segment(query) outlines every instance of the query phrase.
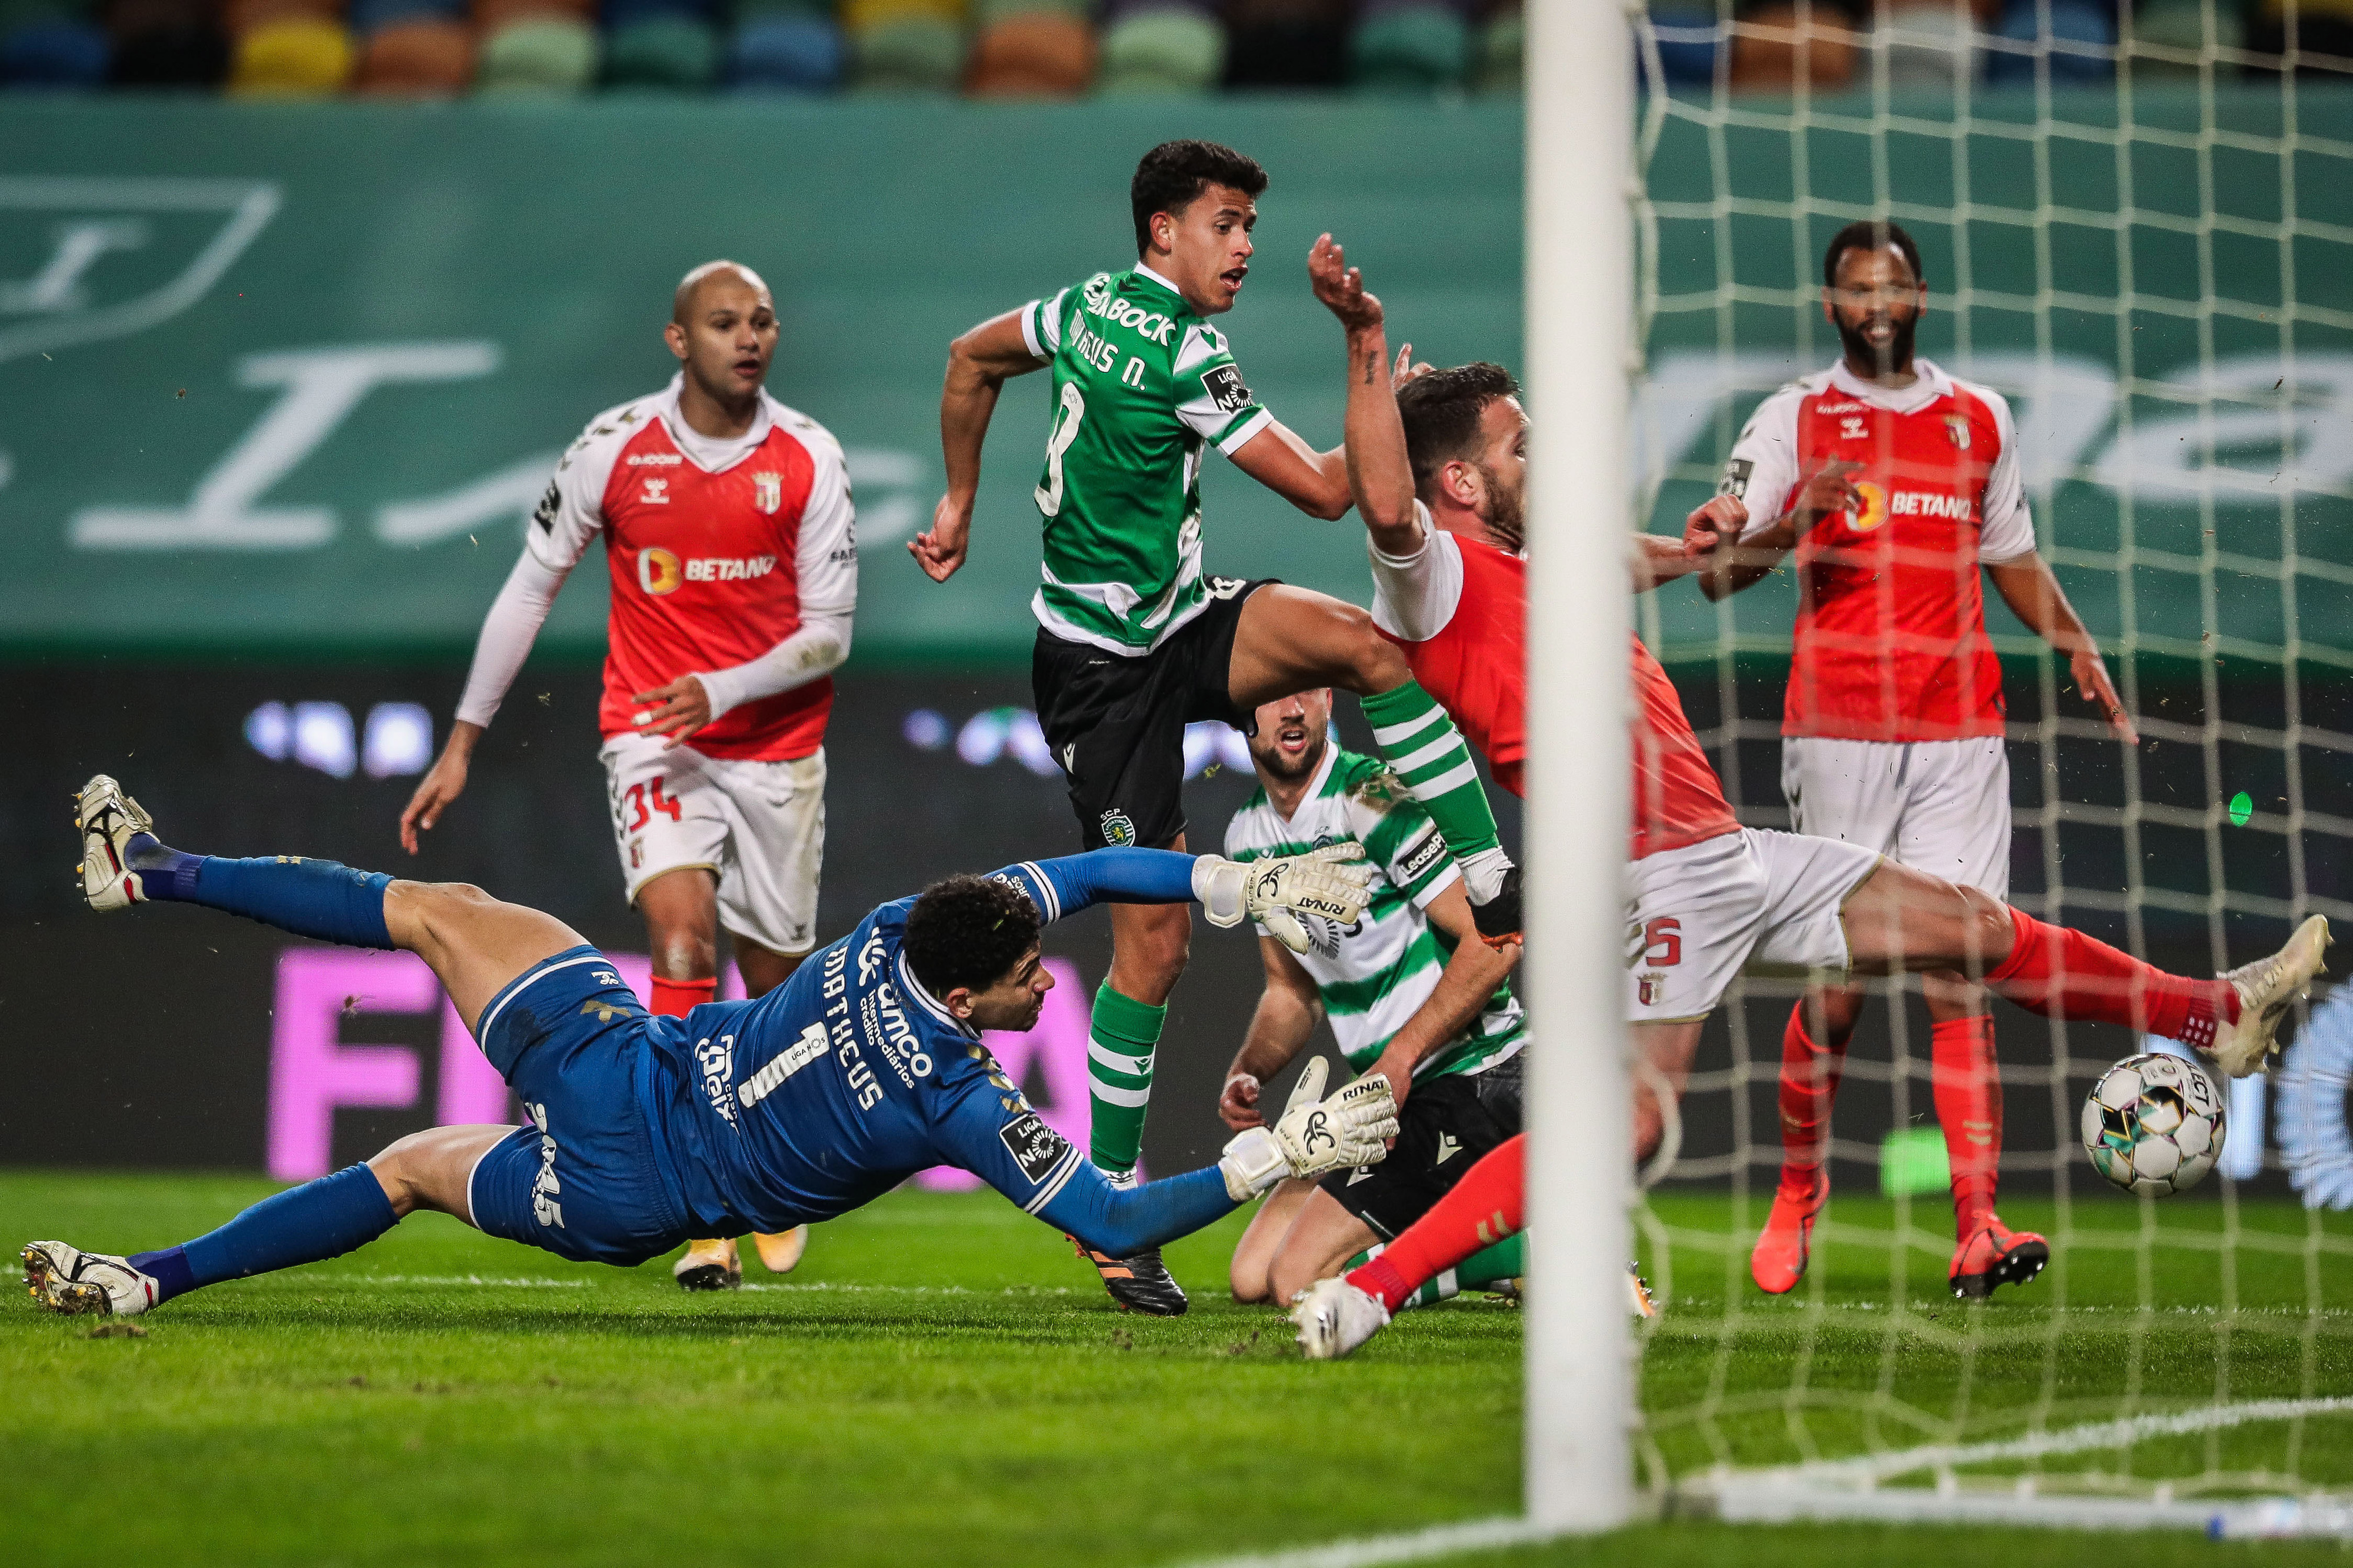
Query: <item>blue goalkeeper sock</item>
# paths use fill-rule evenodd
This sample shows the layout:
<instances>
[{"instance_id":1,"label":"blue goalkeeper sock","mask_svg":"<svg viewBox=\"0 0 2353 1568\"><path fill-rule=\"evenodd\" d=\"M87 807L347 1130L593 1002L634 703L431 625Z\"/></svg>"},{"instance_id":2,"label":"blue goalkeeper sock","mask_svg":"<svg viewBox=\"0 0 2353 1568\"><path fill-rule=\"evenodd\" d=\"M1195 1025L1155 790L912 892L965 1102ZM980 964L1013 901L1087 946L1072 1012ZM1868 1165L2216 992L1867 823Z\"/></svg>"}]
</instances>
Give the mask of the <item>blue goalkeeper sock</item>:
<instances>
[{"instance_id":1,"label":"blue goalkeeper sock","mask_svg":"<svg viewBox=\"0 0 2353 1568\"><path fill-rule=\"evenodd\" d=\"M364 1245L393 1226L399 1218L373 1171L366 1164L356 1165L280 1193L249 1207L218 1229L174 1247L130 1256L128 1263L158 1281L159 1302L206 1286L334 1258Z\"/></svg>"},{"instance_id":2,"label":"blue goalkeeper sock","mask_svg":"<svg viewBox=\"0 0 2353 1568\"><path fill-rule=\"evenodd\" d=\"M358 947L394 948L383 914L384 893L392 879L388 874L362 872L332 861L290 857L229 858L186 854L163 846L150 835L138 834L128 842L125 864L139 873L141 889L149 900L191 902L241 915L296 934Z\"/></svg>"}]
</instances>

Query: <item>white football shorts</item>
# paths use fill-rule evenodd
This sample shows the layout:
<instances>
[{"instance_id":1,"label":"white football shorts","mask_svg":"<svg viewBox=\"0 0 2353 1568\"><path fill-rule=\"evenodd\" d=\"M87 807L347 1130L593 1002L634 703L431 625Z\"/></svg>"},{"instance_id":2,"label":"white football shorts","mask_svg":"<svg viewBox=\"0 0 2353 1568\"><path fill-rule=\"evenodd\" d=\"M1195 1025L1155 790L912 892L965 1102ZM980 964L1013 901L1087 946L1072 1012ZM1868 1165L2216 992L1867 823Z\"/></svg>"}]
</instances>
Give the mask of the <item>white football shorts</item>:
<instances>
[{"instance_id":1,"label":"white football shorts","mask_svg":"<svg viewBox=\"0 0 2353 1568\"><path fill-rule=\"evenodd\" d=\"M665 751L661 738L630 734L607 739L601 750L619 857L631 904L648 881L681 868L706 868L718 875L718 921L728 931L782 955L803 955L814 948L818 886L825 833L825 752L786 761L711 758L686 745Z\"/></svg>"},{"instance_id":2,"label":"white football shorts","mask_svg":"<svg viewBox=\"0 0 2353 1568\"><path fill-rule=\"evenodd\" d=\"M1840 911L1845 900L1880 864L1879 853L1837 840L1746 828L1634 861L1628 867L1629 918L1626 950L1626 1016L1631 1023L1686 1021L1707 1016L1739 973L1841 979L1851 963Z\"/></svg>"},{"instance_id":3,"label":"white football shorts","mask_svg":"<svg viewBox=\"0 0 2353 1568\"><path fill-rule=\"evenodd\" d=\"M1931 875L2007 900L2011 836L2010 774L2003 738L1979 737L1941 742L1886 742L1810 737L1785 737L1782 743L1782 785L1796 833L1844 840Z\"/></svg>"}]
</instances>

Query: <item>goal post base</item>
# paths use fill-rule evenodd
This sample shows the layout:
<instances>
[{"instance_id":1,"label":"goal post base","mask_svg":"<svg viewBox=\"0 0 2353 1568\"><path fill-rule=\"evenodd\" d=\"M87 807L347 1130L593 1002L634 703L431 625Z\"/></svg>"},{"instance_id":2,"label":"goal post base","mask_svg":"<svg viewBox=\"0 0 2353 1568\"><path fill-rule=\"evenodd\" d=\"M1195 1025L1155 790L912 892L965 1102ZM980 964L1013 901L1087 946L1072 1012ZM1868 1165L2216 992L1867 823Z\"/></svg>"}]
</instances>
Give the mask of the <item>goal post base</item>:
<instances>
[{"instance_id":1,"label":"goal post base","mask_svg":"<svg viewBox=\"0 0 2353 1568\"><path fill-rule=\"evenodd\" d=\"M2353 1503L2332 1498L2270 1498L2221 1500L2055 1495L2017 1489L1853 1489L1795 1482L1783 1475L1745 1478L1736 1474L1679 1487L1671 1514L1746 1523L1851 1522L2118 1531L2191 1530L2222 1540L2309 1538L2353 1541Z\"/></svg>"}]
</instances>

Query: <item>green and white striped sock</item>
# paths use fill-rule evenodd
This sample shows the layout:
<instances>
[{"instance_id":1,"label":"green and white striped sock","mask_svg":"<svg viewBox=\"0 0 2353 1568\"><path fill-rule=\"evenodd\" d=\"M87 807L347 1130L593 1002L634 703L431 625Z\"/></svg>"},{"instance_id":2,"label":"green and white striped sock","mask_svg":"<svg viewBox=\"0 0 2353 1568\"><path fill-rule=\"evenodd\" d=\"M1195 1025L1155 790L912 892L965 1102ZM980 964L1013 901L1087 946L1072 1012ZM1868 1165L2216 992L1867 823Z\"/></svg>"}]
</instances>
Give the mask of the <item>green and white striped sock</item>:
<instances>
[{"instance_id":1,"label":"green and white striped sock","mask_svg":"<svg viewBox=\"0 0 2353 1568\"><path fill-rule=\"evenodd\" d=\"M1458 1281L1458 1269L1443 1270L1419 1287L1398 1310L1402 1310L1436 1304L1459 1295L1461 1287ZM1372 1247L1348 1259L1342 1268L1344 1274L1354 1270L1382 1253L1387 1244L1377 1244Z\"/></svg>"},{"instance_id":2,"label":"green and white striped sock","mask_svg":"<svg viewBox=\"0 0 2353 1568\"><path fill-rule=\"evenodd\" d=\"M1138 1162L1152 1080L1155 1053L1167 1009L1137 1002L1113 990L1106 980L1095 995L1088 1048L1092 1160L1101 1170L1116 1174L1132 1172Z\"/></svg>"},{"instance_id":3,"label":"green and white striped sock","mask_svg":"<svg viewBox=\"0 0 2353 1568\"><path fill-rule=\"evenodd\" d=\"M1482 902L1495 895L1511 863L1501 848L1496 823L1466 741L1447 712L1418 682L1410 679L1391 690L1362 697L1361 707L1380 751L1431 818L1461 869L1473 902Z\"/></svg>"}]
</instances>

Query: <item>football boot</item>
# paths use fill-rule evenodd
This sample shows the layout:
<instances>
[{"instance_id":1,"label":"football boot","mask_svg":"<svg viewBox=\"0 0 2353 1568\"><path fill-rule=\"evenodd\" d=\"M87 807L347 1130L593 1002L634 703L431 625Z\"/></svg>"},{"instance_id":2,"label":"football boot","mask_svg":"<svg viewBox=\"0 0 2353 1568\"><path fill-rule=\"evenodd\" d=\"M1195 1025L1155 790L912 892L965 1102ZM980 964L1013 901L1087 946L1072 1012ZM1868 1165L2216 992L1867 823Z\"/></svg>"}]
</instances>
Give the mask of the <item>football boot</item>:
<instances>
[{"instance_id":1,"label":"football boot","mask_svg":"<svg viewBox=\"0 0 2353 1568\"><path fill-rule=\"evenodd\" d=\"M1523 872L1516 865L1508 869L1496 894L1487 901L1473 905L1474 926L1483 942L1494 949L1523 942Z\"/></svg>"},{"instance_id":2,"label":"football boot","mask_svg":"<svg viewBox=\"0 0 2353 1568\"><path fill-rule=\"evenodd\" d=\"M114 778L102 773L92 776L77 795L76 826L81 837L82 862L79 868L85 899L91 909L103 911L120 910L147 899L137 870L132 865L134 837L153 835L153 818L132 799Z\"/></svg>"},{"instance_id":3,"label":"football boot","mask_svg":"<svg viewBox=\"0 0 2353 1568\"><path fill-rule=\"evenodd\" d=\"M1122 1310L1163 1317L1184 1316L1190 1302L1164 1264L1159 1247L1150 1248L1124 1258L1116 1258L1088 1247L1076 1238L1069 1237L1079 1257L1094 1266L1107 1292Z\"/></svg>"},{"instance_id":4,"label":"football boot","mask_svg":"<svg viewBox=\"0 0 2353 1568\"><path fill-rule=\"evenodd\" d=\"M2324 972L2325 951L2332 940L2325 916L2312 915L2300 925L2285 945L2275 953L2217 976L2231 984L2241 1004L2237 1023L2217 1023L2214 1041L2201 1049L2230 1077L2242 1078L2262 1071L2278 1049L2276 1032L2290 1005L2308 995L2313 978Z\"/></svg>"},{"instance_id":5,"label":"football boot","mask_svg":"<svg viewBox=\"0 0 2353 1568\"><path fill-rule=\"evenodd\" d=\"M809 1237L809 1227L804 1224L777 1234L755 1234L754 1238L757 1252L764 1266L772 1273L783 1274L791 1272L802 1258Z\"/></svg>"},{"instance_id":6,"label":"football boot","mask_svg":"<svg viewBox=\"0 0 2353 1568\"><path fill-rule=\"evenodd\" d=\"M2043 1237L2031 1232L2013 1232L1995 1216L1989 1216L1986 1224L1957 1245L1949 1277L1952 1292L1956 1298L1986 1299L1999 1285L2021 1285L2034 1279L2049 1262L2049 1246Z\"/></svg>"},{"instance_id":7,"label":"football boot","mask_svg":"<svg viewBox=\"0 0 2353 1568\"><path fill-rule=\"evenodd\" d=\"M66 1315L137 1316L154 1305L160 1293L157 1280L135 1268L122 1257L85 1253L62 1242L37 1241L23 1247L21 1255L28 1293L46 1310Z\"/></svg>"},{"instance_id":8,"label":"football boot","mask_svg":"<svg viewBox=\"0 0 2353 1568\"><path fill-rule=\"evenodd\" d=\"M1787 1173L1776 1192L1767 1220L1751 1253L1751 1277L1762 1291L1775 1295L1788 1293L1803 1278L1810 1262L1811 1231L1829 1194L1827 1173L1817 1168L1810 1186L1793 1190Z\"/></svg>"},{"instance_id":9,"label":"football boot","mask_svg":"<svg viewBox=\"0 0 2353 1568\"><path fill-rule=\"evenodd\" d=\"M673 1265L673 1275L680 1287L689 1291L712 1291L741 1288L742 1271L736 1243L731 1239L690 1240L687 1249Z\"/></svg>"},{"instance_id":10,"label":"football boot","mask_svg":"<svg viewBox=\"0 0 2353 1568\"><path fill-rule=\"evenodd\" d=\"M1339 1276L1320 1280L1296 1297L1287 1314L1298 1328L1297 1341L1306 1359L1335 1360L1350 1354L1388 1324L1391 1317L1379 1300Z\"/></svg>"}]
</instances>

